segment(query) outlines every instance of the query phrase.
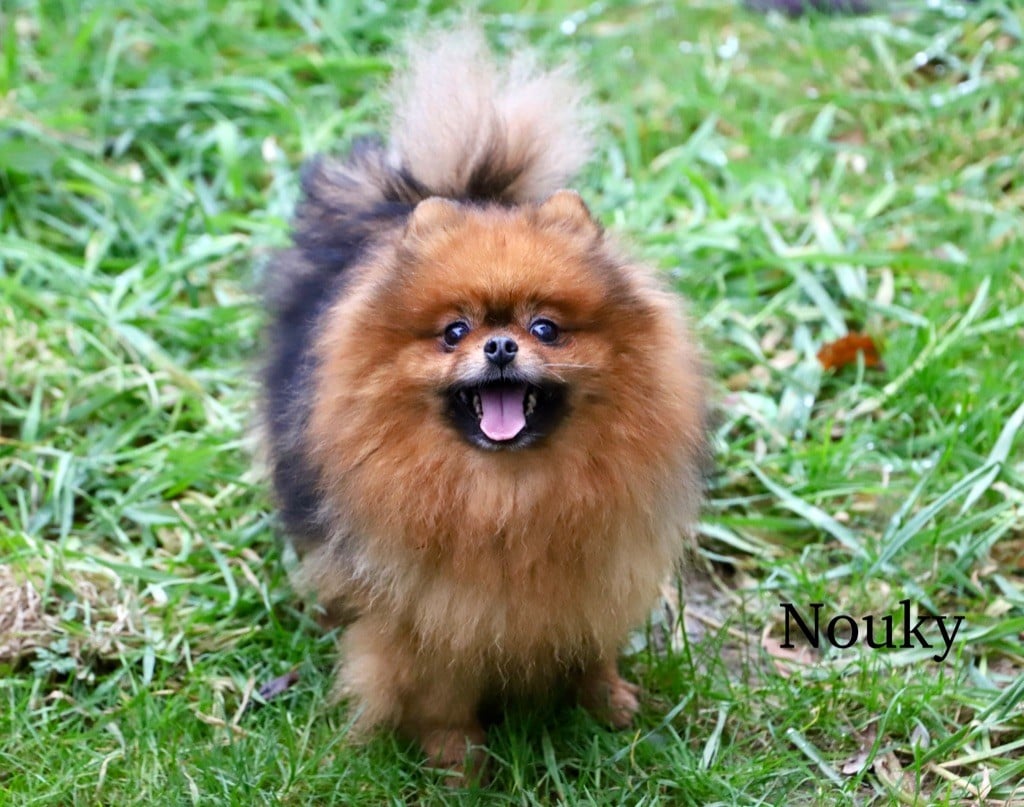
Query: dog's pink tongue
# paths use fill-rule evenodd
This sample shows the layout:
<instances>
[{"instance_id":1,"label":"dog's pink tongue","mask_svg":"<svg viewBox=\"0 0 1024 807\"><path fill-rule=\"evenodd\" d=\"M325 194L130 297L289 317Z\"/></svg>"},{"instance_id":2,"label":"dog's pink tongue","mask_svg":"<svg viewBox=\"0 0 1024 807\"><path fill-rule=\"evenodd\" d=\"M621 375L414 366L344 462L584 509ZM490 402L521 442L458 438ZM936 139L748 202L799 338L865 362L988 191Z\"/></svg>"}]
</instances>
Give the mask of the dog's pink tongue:
<instances>
[{"instance_id":1,"label":"dog's pink tongue","mask_svg":"<svg viewBox=\"0 0 1024 807\"><path fill-rule=\"evenodd\" d=\"M480 422L480 428L487 437L495 441L507 441L519 434L526 425L524 410L525 385L479 391L483 415Z\"/></svg>"}]
</instances>

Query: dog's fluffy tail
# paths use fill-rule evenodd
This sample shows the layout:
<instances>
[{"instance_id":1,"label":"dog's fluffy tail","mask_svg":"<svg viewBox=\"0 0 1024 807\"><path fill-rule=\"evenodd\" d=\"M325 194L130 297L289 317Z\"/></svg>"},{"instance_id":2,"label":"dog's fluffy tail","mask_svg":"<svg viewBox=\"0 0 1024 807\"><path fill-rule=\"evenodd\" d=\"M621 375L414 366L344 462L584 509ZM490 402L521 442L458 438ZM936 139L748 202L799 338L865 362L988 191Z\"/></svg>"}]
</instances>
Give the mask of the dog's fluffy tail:
<instances>
[{"instance_id":1,"label":"dog's fluffy tail","mask_svg":"<svg viewBox=\"0 0 1024 807\"><path fill-rule=\"evenodd\" d=\"M498 67L479 30L466 26L458 30L433 34L407 47L408 71L398 73L392 85L393 118L388 155L393 166L408 173L430 194L457 199L489 199L511 203L541 200L568 183L588 159L591 145L587 115L579 87L566 66L547 72L538 69L530 53L521 53L506 66Z\"/></svg>"},{"instance_id":2,"label":"dog's fluffy tail","mask_svg":"<svg viewBox=\"0 0 1024 807\"><path fill-rule=\"evenodd\" d=\"M566 185L588 160L591 148L591 128L583 93L567 67L541 71L527 52L499 67L478 28L466 25L454 30L435 32L412 42L406 49L407 66L396 73L391 85L392 122L387 143L371 140L358 141L346 161L318 157L308 165L303 177L304 198L296 223L297 245L316 250L342 238L350 248L365 239L383 219L403 217L415 203L432 196L471 201L490 201L509 204L539 201Z\"/></svg>"}]
</instances>

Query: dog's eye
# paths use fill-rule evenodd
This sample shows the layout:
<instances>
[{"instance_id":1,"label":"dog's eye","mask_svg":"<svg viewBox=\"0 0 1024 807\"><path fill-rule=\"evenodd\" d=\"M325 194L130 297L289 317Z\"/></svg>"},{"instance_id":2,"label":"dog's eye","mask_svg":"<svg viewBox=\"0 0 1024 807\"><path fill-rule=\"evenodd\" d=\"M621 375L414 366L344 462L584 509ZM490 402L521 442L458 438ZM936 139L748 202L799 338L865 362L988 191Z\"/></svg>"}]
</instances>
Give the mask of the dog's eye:
<instances>
[{"instance_id":1,"label":"dog's eye","mask_svg":"<svg viewBox=\"0 0 1024 807\"><path fill-rule=\"evenodd\" d=\"M469 334L470 328L468 324L462 321L457 321L448 325L445 329L443 336L444 343L449 347L454 347Z\"/></svg>"},{"instance_id":2,"label":"dog's eye","mask_svg":"<svg viewBox=\"0 0 1024 807\"><path fill-rule=\"evenodd\" d=\"M541 342L549 344L557 340L559 333L558 325L546 319L537 319L530 325L530 333Z\"/></svg>"}]
</instances>

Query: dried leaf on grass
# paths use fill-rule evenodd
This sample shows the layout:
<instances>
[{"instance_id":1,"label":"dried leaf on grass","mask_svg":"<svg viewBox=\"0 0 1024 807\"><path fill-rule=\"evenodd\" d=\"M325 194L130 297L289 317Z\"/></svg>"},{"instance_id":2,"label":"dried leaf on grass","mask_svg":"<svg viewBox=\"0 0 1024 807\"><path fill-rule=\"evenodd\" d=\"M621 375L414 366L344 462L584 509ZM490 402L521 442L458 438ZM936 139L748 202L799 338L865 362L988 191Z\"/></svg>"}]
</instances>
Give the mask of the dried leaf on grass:
<instances>
[{"instance_id":1,"label":"dried leaf on grass","mask_svg":"<svg viewBox=\"0 0 1024 807\"><path fill-rule=\"evenodd\" d=\"M65 572L58 582L67 590L67 596L59 599L44 595L44 588L35 581L42 578L7 564L0 564L0 662L16 665L30 659L65 659L54 668L66 673L85 658L121 658L129 647L144 644L147 640L144 629L145 609L134 591L122 585L119 579L103 570L78 568Z\"/></svg>"},{"instance_id":2,"label":"dried leaf on grass","mask_svg":"<svg viewBox=\"0 0 1024 807\"><path fill-rule=\"evenodd\" d=\"M16 663L45 641L45 637L51 632L54 619L43 612L42 598L30 581L20 579L9 565L0 565L0 663Z\"/></svg>"},{"instance_id":3,"label":"dried leaf on grass","mask_svg":"<svg viewBox=\"0 0 1024 807\"><path fill-rule=\"evenodd\" d=\"M913 797L915 789L912 775L906 772L896 755L892 750L874 757L873 771L882 783L892 790L905 795Z\"/></svg>"},{"instance_id":4,"label":"dried leaf on grass","mask_svg":"<svg viewBox=\"0 0 1024 807\"><path fill-rule=\"evenodd\" d=\"M852 776L860 773L866 769L869 757L877 738L876 729L872 726L865 731L856 735L859 741L858 751L841 765L840 770L842 774Z\"/></svg>"},{"instance_id":5,"label":"dried leaf on grass","mask_svg":"<svg viewBox=\"0 0 1024 807\"><path fill-rule=\"evenodd\" d=\"M259 688L258 693L260 697L265 701L269 701L277 697L298 683L301 677L297 668L294 668L286 674L279 676L264 684Z\"/></svg>"},{"instance_id":6,"label":"dried leaf on grass","mask_svg":"<svg viewBox=\"0 0 1024 807\"><path fill-rule=\"evenodd\" d=\"M862 333L851 332L832 342L823 345L817 354L817 358L824 368L828 370L838 370L850 364L856 363L858 354L863 354L865 367L884 367L881 359L880 352L872 337Z\"/></svg>"},{"instance_id":7,"label":"dried leaf on grass","mask_svg":"<svg viewBox=\"0 0 1024 807\"><path fill-rule=\"evenodd\" d=\"M768 625L761 639L761 647L771 658L778 673L782 676L788 678L794 671L793 667L805 667L811 665L820 660L820 655L808 644L798 644L787 647L777 638L768 633L772 625Z\"/></svg>"}]
</instances>

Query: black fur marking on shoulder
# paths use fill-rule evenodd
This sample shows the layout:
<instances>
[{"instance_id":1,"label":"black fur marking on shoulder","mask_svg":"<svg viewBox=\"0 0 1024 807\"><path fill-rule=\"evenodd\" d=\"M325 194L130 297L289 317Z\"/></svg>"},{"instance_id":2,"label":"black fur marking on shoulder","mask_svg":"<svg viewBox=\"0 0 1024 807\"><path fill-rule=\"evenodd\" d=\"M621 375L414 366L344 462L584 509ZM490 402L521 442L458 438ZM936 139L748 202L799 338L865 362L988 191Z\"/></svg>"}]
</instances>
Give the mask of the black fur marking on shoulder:
<instances>
[{"instance_id":1,"label":"black fur marking on shoulder","mask_svg":"<svg viewBox=\"0 0 1024 807\"><path fill-rule=\"evenodd\" d=\"M315 475L305 457L301 444L311 403L314 362L310 352L315 326L333 298L340 283L341 274L330 277L323 272L316 271L293 278L286 291L286 296L271 302L276 308L267 333L268 360L263 372L265 425L269 433L274 485L280 517L287 532L300 542L317 540L320 536L316 517L320 505ZM267 271L284 271L302 259L296 251L281 253Z\"/></svg>"},{"instance_id":2,"label":"black fur marking on shoulder","mask_svg":"<svg viewBox=\"0 0 1024 807\"><path fill-rule=\"evenodd\" d=\"M321 502L316 475L305 454L304 439L312 403L315 362L312 352L318 326L330 306L345 292L349 269L360 260L377 235L407 218L413 208L411 188L415 180L385 170L380 145L366 142L357 145L347 162L349 167L362 166L366 171L331 172L330 163L317 157L308 163L302 173L303 200L298 207L293 235L294 248L280 252L266 269L266 304L272 317L267 330L267 360L263 372L265 424L268 429L275 491L281 519L300 550L326 538L318 519Z\"/></svg>"}]
</instances>

